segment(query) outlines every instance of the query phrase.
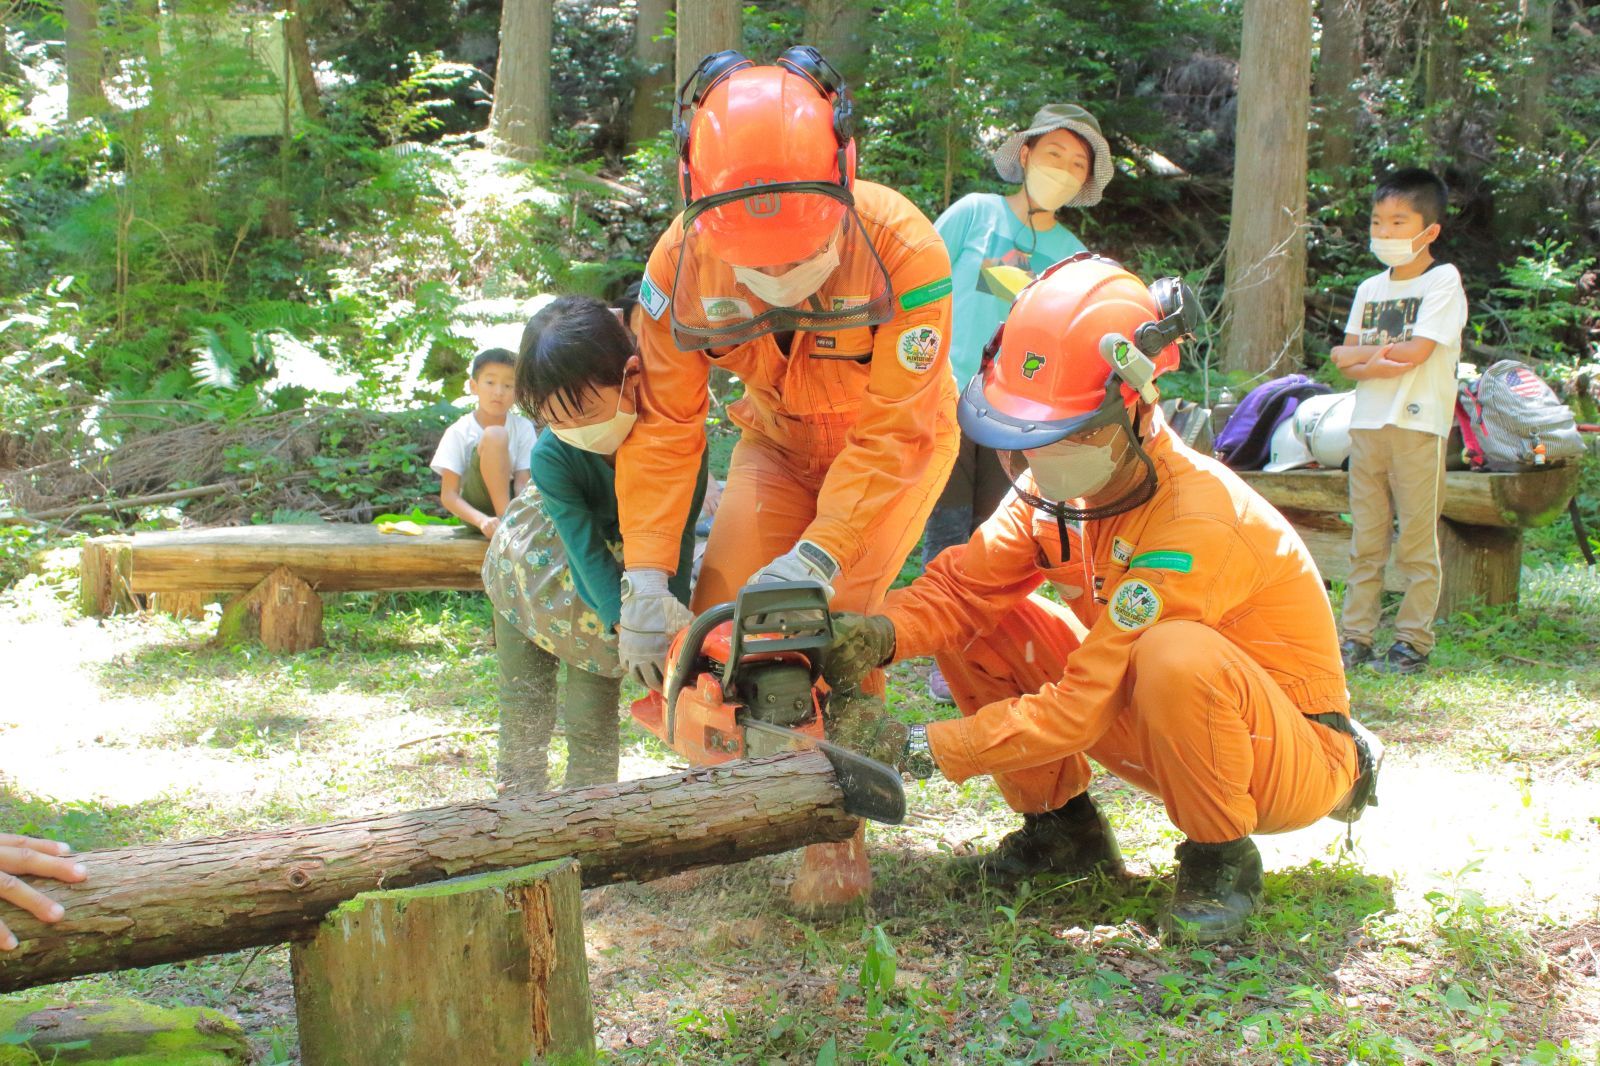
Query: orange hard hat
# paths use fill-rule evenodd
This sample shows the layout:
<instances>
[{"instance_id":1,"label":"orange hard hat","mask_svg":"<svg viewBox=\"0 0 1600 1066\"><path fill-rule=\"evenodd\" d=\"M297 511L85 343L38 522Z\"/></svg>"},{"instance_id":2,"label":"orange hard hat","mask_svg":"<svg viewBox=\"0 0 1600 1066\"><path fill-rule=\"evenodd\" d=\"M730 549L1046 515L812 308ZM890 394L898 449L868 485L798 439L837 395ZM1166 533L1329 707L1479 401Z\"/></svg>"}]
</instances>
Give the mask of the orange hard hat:
<instances>
[{"instance_id":1,"label":"orange hard hat","mask_svg":"<svg viewBox=\"0 0 1600 1066\"><path fill-rule=\"evenodd\" d=\"M778 66L755 66L742 59L695 96L692 116L679 128L683 144L679 183L688 209L684 220L703 234L705 247L728 264L753 267L781 265L805 259L822 249L839 229L851 199L849 189L855 178L856 149L847 127L849 104L842 82L835 88L805 73L786 53ZM715 199L695 210L696 201Z\"/></svg>"},{"instance_id":2,"label":"orange hard hat","mask_svg":"<svg viewBox=\"0 0 1600 1066\"><path fill-rule=\"evenodd\" d=\"M1053 267L1021 293L986 351L982 368L964 390L958 410L962 431L981 446L999 450L1031 450L1126 417L1125 410L1140 394L1127 380L1113 380L1113 367L1101 350L1105 338L1127 339L1148 357L1150 378L1178 366L1178 337L1192 330L1195 302L1185 286L1173 279L1162 279L1153 289L1115 261L1088 253L1081 253Z\"/></svg>"}]
</instances>

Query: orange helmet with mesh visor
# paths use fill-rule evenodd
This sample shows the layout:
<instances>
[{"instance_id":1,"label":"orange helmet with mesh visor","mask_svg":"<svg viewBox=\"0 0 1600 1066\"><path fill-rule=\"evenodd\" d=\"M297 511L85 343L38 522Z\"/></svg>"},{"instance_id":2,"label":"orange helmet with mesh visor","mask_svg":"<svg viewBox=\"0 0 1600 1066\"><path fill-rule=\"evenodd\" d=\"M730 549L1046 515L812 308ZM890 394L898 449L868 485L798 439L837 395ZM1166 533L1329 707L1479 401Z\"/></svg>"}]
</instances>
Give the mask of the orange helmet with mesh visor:
<instances>
[{"instance_id":1,"label":"orange helmet with mesh visor","mask_svg":"<svg viewBox=\"0 0 1600 1066\"><path fill-rule=\"evenodd\" d=\"M802 260L824 247L837 234L852 198L856 159L850 96L838 74L813 48L802 46L786 51L774 66L756 66L736 51L708 56L680 91L676 129L680 146L680 187L686 203L685 221L702 231L706 248L728 263L748 267L775 266Z\"/></svg>"},{"instance_id":2,"label":"orange helmet with mesh visor","mask_svg":"<svg viewBox=\"0 0 1600 1066\"><path fill-rule=\"evenodd\" d=\"M1029 502L1065 518L1106 517L1145 502L1154 490L1153 469L1139 442L1129 410L1142 393L1153 398L1152 379L1179 365L1178 340L1194 329L1198 304L1186 285L1176 279L1163 279L1150 287L1113 260L1082 252L1054 266L1020 293L1009 315L984 352L981 370L964 389L957 411L962 432L979 445L1000 451L1014 477L1022 464L1015 460L1067 440L1106 442L1107 427L1123 428L1132 451L1147 468L1146 481L1110 504L1094 508L1069 506L1067 501L1043 499L1018 487Z\"/></svg>"}]
</instances>

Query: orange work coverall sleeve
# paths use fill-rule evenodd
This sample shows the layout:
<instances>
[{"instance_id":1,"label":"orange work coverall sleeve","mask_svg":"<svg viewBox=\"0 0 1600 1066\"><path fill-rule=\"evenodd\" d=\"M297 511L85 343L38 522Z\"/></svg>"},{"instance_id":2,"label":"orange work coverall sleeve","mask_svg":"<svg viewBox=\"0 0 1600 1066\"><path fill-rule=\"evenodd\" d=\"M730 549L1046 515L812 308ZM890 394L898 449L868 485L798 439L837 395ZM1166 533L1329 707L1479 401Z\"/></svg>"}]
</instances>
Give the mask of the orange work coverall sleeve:
<instances>
[{"instance_id":1,"label":"orange work coverall sleeve","mask_svg":"<svg viewBox=\"0 0 1600 1066\"><path fill-rule=\"evenodd\" d=\"M676 222L660 238L647 265L645 280L656 296L642 291L643 323L639 344L644 368L637 422L617 453L616 480L620 528L623 536L625 566L676 572L683 529L689 516L705 441L705 422L709 407L710 364L704 351L679 351L672 336L669 306L682 227ZM653 310L646 297L658 300Z\"/></svg>"},{"instance_id":2,"label":"orange work coverall sleeve","mask_svg":"<svg viewBox=\"0 0 1600 1066\"><path fill-rule=\"evenodd\" d=\"M900 247L898 256L884 256L895 299L895 316L875 328L869 380L861 397L858 415L839 453L827 471L818 494L816 514L803 536L822 547L846 570L867 552L860 534L880 512L921 479L934 454L942 407L950 397L948 355L952 310L949 293L921 304L918 291L950 279L949 255L931 224L919 214L901 213L891 224ZM923 362L913 349L917 341L929 339L928 330L933 330L938 350L932 362Z\"/></svg>"},{"instance_id":3,"label":"orange work coverall sleeve","mask_svg":"<svg viewBox=\"0 0 1600 1066\"><path fill-rule=\"evenodd\" d=\"M943 774L958 783L977 775L1028 769L1086 751L1103 736L1122 707L1124 682L1134 647L1147 628L1159 621L1186 620L1216 628L1224 612L1247 597L1261 568L1250 549L1229 524L1207 515L1169 520L1140 541L1140 557L1153 557L1158 565L1131 568L1108 596L1108 603L1078 649L1068 657L1064 677L1038 691L987 705L972 716L932 723L927 728L929 746ZM1193 559L1188 573L1160 560Z\"/></svg>"},{"instance_id":4,"label":"orange work coverall sleeve","mask_svg":"<svg viewBox=\"0 0 1600 1066\"><path fill-rule=\"evenodd\" d=\"M895 661L931 655L943 650L960 648L993 630L1003 616L1044 581L1037 555L1039 549L1031 533L1032 509L1014 493L973 535L967 543L942 551L913 584L888 594L883 612L894 623L896 636Z\"/></svg>"}]
</instances>

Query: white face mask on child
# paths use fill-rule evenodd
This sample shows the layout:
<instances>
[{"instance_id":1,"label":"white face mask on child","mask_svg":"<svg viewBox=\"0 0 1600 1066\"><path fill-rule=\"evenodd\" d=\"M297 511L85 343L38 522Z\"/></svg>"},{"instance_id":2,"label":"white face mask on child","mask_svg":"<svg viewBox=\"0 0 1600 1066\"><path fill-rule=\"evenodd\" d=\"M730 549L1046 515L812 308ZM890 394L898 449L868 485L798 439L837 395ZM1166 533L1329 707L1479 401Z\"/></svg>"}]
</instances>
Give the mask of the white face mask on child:
<instances>
[{"instance_id":1,"label":"white face mask on child","mask_svg":"<svg viewBox=\"0 0 1600 1066\"><path fill-rule=\"evenodd\" d=\"M562 427L550 426L551 431L562 441L579 449L602 455L612 455L616 453L631 431L637 419L637 412L625 412L621 410L622 393L619 389L617 412L612 417L603 422L581 427Z\"/></svg>"}]
</instances>

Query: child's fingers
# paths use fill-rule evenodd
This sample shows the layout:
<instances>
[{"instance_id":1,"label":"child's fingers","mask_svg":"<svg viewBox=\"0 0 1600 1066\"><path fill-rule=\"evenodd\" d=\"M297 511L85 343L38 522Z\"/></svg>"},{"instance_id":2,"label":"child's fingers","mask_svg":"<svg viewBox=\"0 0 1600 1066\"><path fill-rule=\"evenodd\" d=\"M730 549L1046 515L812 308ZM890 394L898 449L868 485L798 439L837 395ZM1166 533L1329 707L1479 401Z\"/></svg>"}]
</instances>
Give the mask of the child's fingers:
<instances>
[{"instance_id":1,"label":"child's fingers","mask_svg":"<svg viewBox=\"0 0 1600 1066\"><path fill-rule=\"evenodd\" d=\"M18 943L15 937L3 921L0 921L0 951L9 951L16 948Z\"/></svg>"},{"instance_id":2,"label":"child's fingers","mask_svg":"<svg viewBox=\"0 0 1600 1066\"><path fill-rule=\"evenodd\" d=\"M78 882L87 878L87 870L83 864L68 858L49 855L29 848L0 846L0 877L20 874L50 878L65 882Z\"/></svg>"},{"instance_id":3,"label":"child's fingers","mask_svg":"<svg viewBox=\"0 0 1600 1066\"><path fill-rule=\"evenodd\" d=\"M60 920L64 915L64 909L61 905L15 876L8 873L0 873L0 898L30 913L41 922L51 923Z\"/></svg>"},{"instance_id":4,"label":"child's fingers","mask_svg":"<svg viewBox=\"0 0 1600 1066\"><path fill-rule=\"evenodd\" d=\"M44 854L62 856L72 854L72 849L65 842L10 834L0 834L0 848L27 848Z\"/></svg>"}]
</instances>

